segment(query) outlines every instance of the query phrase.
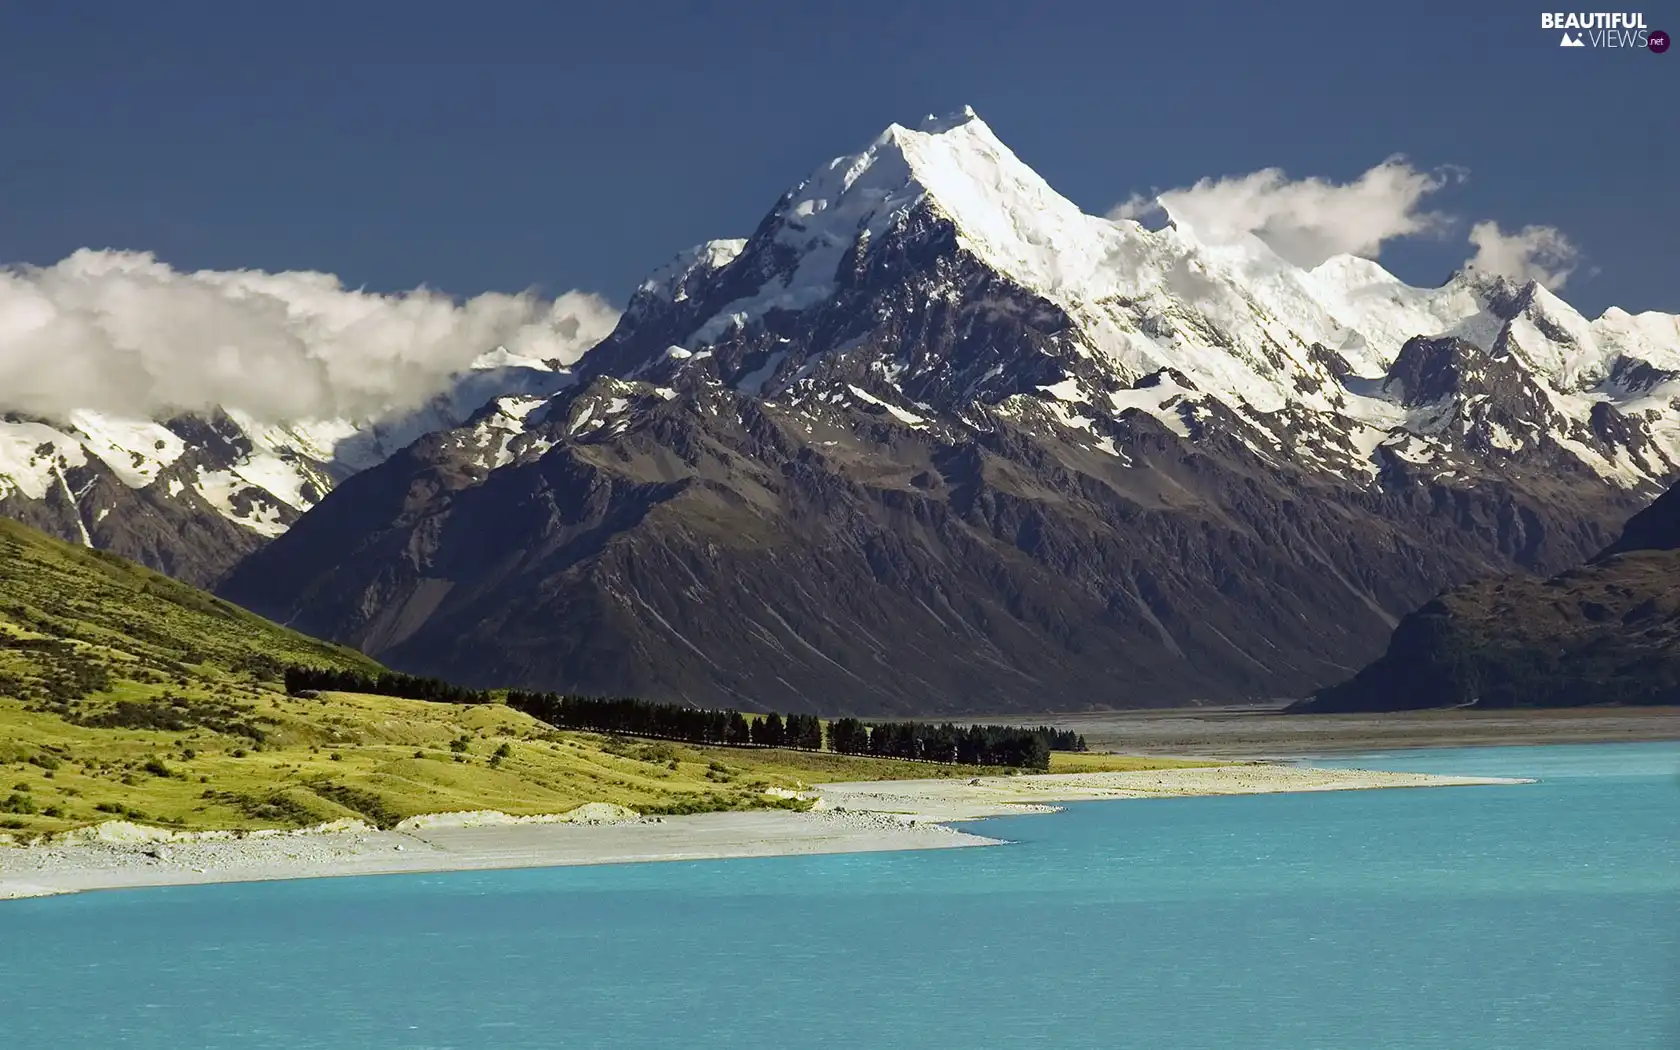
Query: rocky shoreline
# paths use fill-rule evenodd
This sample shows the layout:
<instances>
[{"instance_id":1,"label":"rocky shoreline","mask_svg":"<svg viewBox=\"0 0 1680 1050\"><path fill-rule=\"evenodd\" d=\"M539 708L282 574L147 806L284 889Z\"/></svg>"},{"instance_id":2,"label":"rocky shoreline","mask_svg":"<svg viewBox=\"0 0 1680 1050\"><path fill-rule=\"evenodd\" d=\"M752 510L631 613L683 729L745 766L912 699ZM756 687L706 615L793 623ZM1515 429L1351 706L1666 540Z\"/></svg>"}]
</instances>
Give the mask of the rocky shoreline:
<instances>
[{"instance_id":1,"label":"rocky shoreline","mask_svg":"<svg viewBox=\"0 0 1680 1050\"><path fill-rule=\"evenodd\" d=\"M354 820L295 831L182 833L116 821L77 831L46 844L0 848L0 900L92 890L324 877L981 846L1001 841L947 826L951 822L1057 810L1053 802L1310 791L1514 784L1526 781L1255 764L1115 773L1062 774L828 784L813 790L811 812L780 810L719 813L663 818L593 803L564 814L518 817L492 812L433 814L412 818L387 831Z\"/></svg>"}]
</instances>

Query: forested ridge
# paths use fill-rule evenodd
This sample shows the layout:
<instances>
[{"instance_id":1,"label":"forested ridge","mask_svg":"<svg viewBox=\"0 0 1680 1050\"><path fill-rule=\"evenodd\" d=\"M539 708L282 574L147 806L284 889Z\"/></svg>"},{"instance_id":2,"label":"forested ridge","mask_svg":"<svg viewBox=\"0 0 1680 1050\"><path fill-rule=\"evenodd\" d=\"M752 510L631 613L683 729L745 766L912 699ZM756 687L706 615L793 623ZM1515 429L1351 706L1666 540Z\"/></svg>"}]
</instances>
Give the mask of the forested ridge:
<instances>
[{"instance_id":1,"label":"forested ridge","mask_svg":"<svg viewBox=\"0 0 1680 1050\"><path fill-rule=\"evenodd\" d=\"M1048 769L1050 751L1085 751L1085 739L1072 731L999 725L959 725L912 722L867 723L855 718L837 719L826 728L815 715L769 713L750 717L734 709L709 709L629 698L607 698L510 690L503 699L489 691L467 689L439 679L388 672L374 674L338 669L291 667L284 672L287 692L324 691L366 693L440 702L476 704L499 702L558 728L651 737L708 745L773 747L863 755L945 763Z\"/></svg>"}]
</instances>

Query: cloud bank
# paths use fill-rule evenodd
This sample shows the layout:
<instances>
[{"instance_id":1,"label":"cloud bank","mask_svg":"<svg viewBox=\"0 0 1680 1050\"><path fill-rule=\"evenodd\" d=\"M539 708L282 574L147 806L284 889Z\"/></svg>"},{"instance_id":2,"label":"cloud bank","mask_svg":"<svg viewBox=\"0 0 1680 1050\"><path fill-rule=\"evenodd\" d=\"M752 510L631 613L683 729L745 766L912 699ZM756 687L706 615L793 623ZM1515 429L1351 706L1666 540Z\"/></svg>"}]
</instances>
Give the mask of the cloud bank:
<instances>
[{"instance_id":1,"label":"cloud bank","mask_svg":"<svg viewBox=\"0 0 1680 1050\"><path fill-rule=\"evenodd\" d=\"M371 418L417 406L446 387L447 378L499 344L520 355L572 363L613 328L618 313L597 295L573 291L549 301L530 295L488 293L463 301L426 289L387 295L346 289L334 275L312 272L212 271L178 272L149 253L81 250L52 266L0 268L0 409L55 419L82 408L132 417L154 417L221 406L270 422L333 418Z\"/></svg>"},{"instance_id":2,"label":"cloud bank","mask_svg":"<svg viewBox=\"0 0 1680 1050\"><path fill-rule=\"evenodd\" d=\"M1426 198L1468 174L1462 168L1446 167L1432 173L1419 170L1397 155L1343 184L1317 177L1293 179L1276 167L1243 175L1201 179L1191 186L1132 197L1111 209L1108 218L1144 221L1163 214L1207 244L1227 244L1254 236L1291 263L1310 268L1339 253L1377 258L1386 243L1397 238L1442 234L1454 223L1447 215L1424 207ZM1462 265L1465 269L1538 283L1554 291L1561 288L1575 270L1580 256L1576 246L1556 227L1532 224L1508 234L1493 220L1472 224L1468 238L1476 252Z\"/></svg>"},{"instance_id":3,"label":"cloud bank","mask_svg":"<svg viewBox=\"0 0 1680 1050\"><path fill-rule=\"evenodd\" d=\"M1477 251L1465 264L1467 269L1509 277L1522 281L1532 280L1553 291L1560 289L1575 269L1579 254L1572 242L1556 228L1542 225L1529 225L1514 233L1504 233L1495 221L1477 222L1470 230L1469 239Z\"/></svg>"},{"instance_id":4,"label":"cloud bank","mask_svg":"<svg viewBox=\"0 0 1680 1050\"><path fill-rule=\"evenodd\" d=\"M1318 177L1292 179L1280 168L1268 168L1245 175L1201 179L1192 186L1164 191L1147 198L1135 195L1110 211L1110 219L1140 219L1161 210L1206 243L1229 243L1253 235L1295 265L1311 267L1336 254L1353 254L1375 258L1385 242L1395 238L1440 232L1449 223L1446 216L1423 207L1426 198L1463 175L1454 168L1431 173L1417 169L1397 155L1371 168L1350 182L1338 183Z\"/></svg>"}]
</instances>

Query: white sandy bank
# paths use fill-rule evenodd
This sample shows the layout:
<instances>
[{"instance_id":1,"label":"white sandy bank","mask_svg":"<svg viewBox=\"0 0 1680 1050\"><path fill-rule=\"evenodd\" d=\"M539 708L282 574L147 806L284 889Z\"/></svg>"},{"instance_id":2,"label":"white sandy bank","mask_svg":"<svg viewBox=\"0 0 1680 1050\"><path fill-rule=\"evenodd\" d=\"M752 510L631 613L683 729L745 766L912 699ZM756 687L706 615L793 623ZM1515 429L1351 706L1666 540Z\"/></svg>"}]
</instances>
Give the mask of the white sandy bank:
<instances>
[{"instance_id":1,"label":"white sandy bank","mask_svg":"<svg viewBox=\"0 0 1680 1050\"><path fill-rule=\"evenodd\" d=\"M436 814L413 818L386 832L354 821L298 832L188 834L114 822L66 835L50 845L0 848L0 899L114 888L319 877L979 846L999 841L946 827L942 822L1055 810L1047 803L1080 800L1521 783L1525 781L1258 765L1135 772L1012 776L820 785L818 806L809 814L780 810L645 819L622 807L593 803L557 816L517 817L491 812Z\"/></svg>"},{"instance_id":2,"label":"white sandy bank","mask_svg":"<svg viewBox=\"0 0 1680 1050\"><path fill-rule=\"evenodd\" d=\"M1468 786L1528 783L1519 779L1451 776L1267 764L1245 764L1161 770L984 777L970 780L941 779L830 784L820 787L827 804L847 810L911 813L925 820L956 821L1040 811L1050 802L1376 789L1383 788Z\"/></svg>"}]
</instances>

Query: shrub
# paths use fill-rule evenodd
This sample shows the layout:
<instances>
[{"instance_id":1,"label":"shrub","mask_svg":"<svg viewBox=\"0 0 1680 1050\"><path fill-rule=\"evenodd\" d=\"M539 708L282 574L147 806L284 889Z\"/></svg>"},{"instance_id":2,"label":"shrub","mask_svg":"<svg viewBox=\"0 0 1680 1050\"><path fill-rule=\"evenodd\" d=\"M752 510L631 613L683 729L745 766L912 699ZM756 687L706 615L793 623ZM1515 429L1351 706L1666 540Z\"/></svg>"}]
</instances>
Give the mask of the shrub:
<instances>
[{"instance_id":1,"label":"shrub","mask_svg":"<svg viewBox=\"0 0 1680 1050\"><path fill-rule=\"evenodd\" d=\"M260 820L303 826L316 822L321 818L315 811L301 801L284 792L263 796L230 792L210 792L204 796L216 802L237 808L248 817Z\"/></svg>"},{"instance_id":2,"label":"shrub","mask_svg":"<svg viewBox=\"0 0 1680 1050\"><path fill-rule=\"evenodd\" d=\"M0 803L0 812L29 815L37 813L38 808L33 798L25 794L15 792Z\"/></svg>"},{"instance_id":3,"label":"shrub","mask_svg":"<svg viewBox=\"0 0 1680 1050\"><path fill-rule=\"evenodd\" d=\"M388 829L395 826L402 818L401 814L389 808L382 797L370 791L327 781L315 781L308 786L319 797L330 800L361 815L380 829Z\"/></svg>"}]
</instances>

